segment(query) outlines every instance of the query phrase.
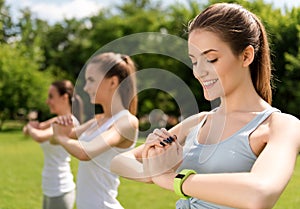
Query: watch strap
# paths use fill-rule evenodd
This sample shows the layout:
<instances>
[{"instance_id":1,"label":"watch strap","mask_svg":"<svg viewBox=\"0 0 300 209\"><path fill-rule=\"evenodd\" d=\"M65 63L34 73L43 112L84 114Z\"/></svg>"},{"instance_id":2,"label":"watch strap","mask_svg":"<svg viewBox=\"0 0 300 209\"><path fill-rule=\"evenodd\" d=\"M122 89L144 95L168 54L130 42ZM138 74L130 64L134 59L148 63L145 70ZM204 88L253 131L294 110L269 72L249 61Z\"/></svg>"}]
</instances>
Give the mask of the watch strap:
<instances>
[{"instance_id":1,"label":"watch strap","mask_svg":"<svg viewBox=\"0 0 300 209\"><path fill-rule=\"evenodd\" d=\"M175 194L176 194L182 198L183 199L187 199L191 197L189 196L185 195L182 190L182 185L187 178L192 174L196 174L197 173L193 170L189 169L184 169L178 173L174 179L173 185Z\"/></svg>"}]
</instances>

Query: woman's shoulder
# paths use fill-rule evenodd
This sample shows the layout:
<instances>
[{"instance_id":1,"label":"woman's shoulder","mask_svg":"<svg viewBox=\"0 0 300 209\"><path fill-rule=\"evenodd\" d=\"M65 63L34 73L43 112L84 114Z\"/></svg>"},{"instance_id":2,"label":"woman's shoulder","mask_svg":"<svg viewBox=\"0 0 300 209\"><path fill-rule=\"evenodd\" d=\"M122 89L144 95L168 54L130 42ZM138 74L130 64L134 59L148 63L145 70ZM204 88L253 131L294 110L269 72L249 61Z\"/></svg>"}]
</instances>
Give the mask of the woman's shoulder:
<instances>
[{"instance_id":1,"label":"woman's shoulder","mask_svg":"<svg viewBox=\"0 0 300 209\"><path fill-rule=\"evenodd\" d=\"M291 114L280 112L275 112L271 115L270 120L271 123L276 125L279 124L282 126L293 124L298 125L296 124L300 125L300 120L295 116Z\"/></svg>"},{"instance_id":2,"label":"woman's shoulder","mask_svg":"<svg viewBox=\"0 0 300 209\"><path fill-rule=\"evenodd\" d=\"M169 130L177 134L180 133L184 136L188 136L186 135L208 115L213 113L210 111L204 111L190 116L183 120L178 124Z\"/></svg>"},{"instance_id":3,"label":"woman's shoulder","mask_svg":"<svg viewBox=\"0 0 300 209\"><path fill-rule=\"evenodd\" d=\"M129 122L134 128L138 128L139 124L139 121L137 117L129 112L128 113L128 118Z\"/></svg>"},{"instance_id":4,"label":"woman's shoulder","mask_svg":"<svg viewBox=\"0 0 300 209\"><path fill-rule=\"evenodd\" d=\"M296 117L294 115L280 112L274 112L271 116L269 120L270 132L278 135L282 135L279 133L284 133L285 136L289 136L296 135L300 136L300 120Z\"/></svg>"},{"instance_id":5,"label":"woman's shoulder","mask_svg":"<svg viewBox=\"0 0 300 209\"><path fill-rule=\"evenodd\" d=\"M118 125L124 128L132 128L137 129L139 124L139 121L137 117L128 111L124 110L124 112L123 110L121 114L120 112L120 116L116 119L118 120L115 120L115 125Z\"/></svg>"}]
</instances>

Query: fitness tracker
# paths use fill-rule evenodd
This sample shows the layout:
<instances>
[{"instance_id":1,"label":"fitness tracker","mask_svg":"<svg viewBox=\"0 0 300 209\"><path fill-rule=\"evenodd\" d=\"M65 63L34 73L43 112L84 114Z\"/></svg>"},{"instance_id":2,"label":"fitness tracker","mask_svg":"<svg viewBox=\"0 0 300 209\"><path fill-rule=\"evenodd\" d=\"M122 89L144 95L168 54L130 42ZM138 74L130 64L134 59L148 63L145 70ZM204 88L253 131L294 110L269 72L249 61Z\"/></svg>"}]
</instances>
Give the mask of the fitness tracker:
<instances>
[{"instance_id":1,"label":"fitness tracker","mask_svg":"<svg viewBox=\"0 0 300 209\"><path fill-rule=\"evenodd\" d=\"M187 169L182 170L180 173L178 173L174 179L174 183L173 185L175 194L176 194L182 198L183 199L187 199L191 197L186 195L182 192L182 185L185 180L192 174L196 174L197 173L193 170Z\"/></svg>"}]
</instances>

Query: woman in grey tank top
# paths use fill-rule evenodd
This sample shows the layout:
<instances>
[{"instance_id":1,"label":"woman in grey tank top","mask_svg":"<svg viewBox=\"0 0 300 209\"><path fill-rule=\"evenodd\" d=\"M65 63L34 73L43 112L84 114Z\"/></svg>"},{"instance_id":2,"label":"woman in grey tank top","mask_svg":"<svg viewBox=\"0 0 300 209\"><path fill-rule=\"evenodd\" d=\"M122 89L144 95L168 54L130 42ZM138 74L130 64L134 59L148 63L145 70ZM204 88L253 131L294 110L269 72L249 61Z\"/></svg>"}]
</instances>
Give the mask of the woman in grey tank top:
<instances>
[{"instance_id":1,"label":"woman in grey tank top","mask_svg":"<svg viewBox=\"0 0 300 209\"><path fill-rule=\"evenodd\" d=\"M269 47L265 29L260 20L253 13L238 5L234 4L218 3L210 6L197 16L189 25L189 36L188 40L189 56L192 60L194 77L199 81L203 88L205 98L210 101L220 98L220 106L212 111L199 113L186 119L168 131L164 129L157 129L147 137L146 143L127 153L117 156L112 163L112 170L122 176L141 181L154 183L161 187L173 191L182 198L176 204L177 209L194 208L272 208L282 193L292 175L296 159L300 150L300 122L294 116L282 113L271 106L271 68Z\"/></svg>"}]
</instances>

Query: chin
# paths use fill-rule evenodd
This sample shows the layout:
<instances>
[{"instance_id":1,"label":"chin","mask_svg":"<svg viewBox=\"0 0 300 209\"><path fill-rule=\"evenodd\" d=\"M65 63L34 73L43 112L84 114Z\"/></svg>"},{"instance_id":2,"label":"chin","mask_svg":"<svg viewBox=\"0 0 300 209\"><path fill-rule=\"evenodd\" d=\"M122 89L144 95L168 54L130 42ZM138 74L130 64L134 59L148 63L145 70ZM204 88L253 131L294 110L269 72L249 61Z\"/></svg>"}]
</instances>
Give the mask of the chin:
<instances>
[{"instance_id":1,"label":"chin","mask_svg":"<svg viewBox=\"0 0 300 209\"><path fill-rule=\"evenodd\" d=\"M204 94L204 98L208 101L212 101L218 98L217 96L210 95Z\"/></svg>"},{"instance_id":2,"label":"chin","mask_svg":"<svg viewBox=\"0 0 300 209\"><path fill-rule=\"evenodd\" d=\"M94 104L95 103L95 99L90 97L90 103Z\"/></svg>"},{"instance_id":3,"label":"chin","mask_svg":"<svg viewBox=\"0 0 300 209\"><path fill-rule=\"evenodd\" d=\"M56 114L56 111L52 110L50 110L51 115L52 114Z\"/></svg>"},{"instance_id":4,"label":"chin","mask_svg":"<svg viewBox=\"0 0 300 209\"><path fill-rule=\"evenodd\" d=\"M209 93L206 91L204 91L204 97L207 101L211 101L210 102L215 100L219 98L220 98L221 94L217 93L218 92L213 92Z\"/></svg>"}]
</instances>

